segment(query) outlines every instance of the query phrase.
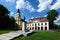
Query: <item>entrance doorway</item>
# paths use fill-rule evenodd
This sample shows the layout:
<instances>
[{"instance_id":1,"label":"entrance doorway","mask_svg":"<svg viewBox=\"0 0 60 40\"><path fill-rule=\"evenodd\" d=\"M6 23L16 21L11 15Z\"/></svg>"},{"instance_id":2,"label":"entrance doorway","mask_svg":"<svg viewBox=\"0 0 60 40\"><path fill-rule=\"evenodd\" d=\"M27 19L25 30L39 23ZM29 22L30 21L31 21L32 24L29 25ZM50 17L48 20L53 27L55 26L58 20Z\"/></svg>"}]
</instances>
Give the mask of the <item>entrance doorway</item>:
<instances>
[{"instance_id":1,"label":"entrance doorway","mask_svg":"<svg viewBox=\"0 0 60 40\"><path fill-rule=\"evenodd\" d=\"M32 27L32 30L34 30L34 27Z\"/></svg>"},{"instance_id":2,"label":"entrance doorway","mask_svg":"<svg viewBox=\"0 0 60 40\"><path fill-rule=\"evenodd\" d=\"M43 27L41 27L41 30L43 30Z\"/></svg>"},{"instance_id":3,"label":"entrance doorway","mask_svg":"<svg viewBox=\"0 0 60 40\"><path fill-rule=\"evenodd\" d=\"M47 30L47 27L45 27L45 30Z\"/></svg>"},{"instance_id":4,"label":"entrance doorway","mask_svg":"<svg viewBox=\"0 0 60 40\"><path fill-rule=\"evenodd\" d=\"M35 27L35 30L37 30L37 27Z\"/></svg>"}]
</instances>

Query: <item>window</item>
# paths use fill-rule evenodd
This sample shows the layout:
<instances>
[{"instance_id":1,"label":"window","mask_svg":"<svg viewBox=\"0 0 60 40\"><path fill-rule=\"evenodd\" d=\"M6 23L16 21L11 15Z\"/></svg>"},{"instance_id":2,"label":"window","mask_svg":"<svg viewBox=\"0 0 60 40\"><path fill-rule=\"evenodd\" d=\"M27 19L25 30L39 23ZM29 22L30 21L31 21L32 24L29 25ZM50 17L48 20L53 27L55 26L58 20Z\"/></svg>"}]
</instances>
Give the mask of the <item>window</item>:
<instances>
[{"instance_id":1,"label":"window","mask_svg":"<svg viewBox=\"0 0 60 40\"><path fill-rule=\"evenodd\" d=\"M34 27L32 27L32 30L34 30Z\"/></svg>"},{"instance_id":2,"label":"window","mask_svg":"<svg viewBox=\"0 0 60 40\"><path fill-rule=\"evenodd\" d=\"M40 30L40 27L38 27L38 30Z\"/></svg>"},{"instance_id":3,"label":"window","mask_svg":"<svg viewBox=\"0 0 60 40\"><path fill-rule=\"evenodd\" d=\"M30 25L31 27L31 24Z\"/></svg>"},{"instance_id":4,"label":"window","mask_svg":"<svg viewBox=\"0 0 60 40\"><path fill-rule=\"evenodd\" d=\"M44 24L47 25L47 23Z\"/></svg>"},{"instance_id":5,"label":"window","mask_svg":"<svg viewBox=\"0 0 60 40\"><path fill-rule=\"evenodd\" d=\"M36 24L35 22L35 26L38 26Z\"/></svg>"},{"instance_id":6,"label":"window","mask_svg":"<svg viewBox=\"0 0 60 40\"><path fill-rule=\"evenodd\" d=\"M47 27L45 27L45 30L47 30Z\"/></svg>"},{"instance_id":7,"label":"window","mask_svg":"<svg viewBox=\"0 0 60 40\"><path fill-rule=\"evenodd\" d=\"M41 23L37 23L37 26L41 25L39 24Z\"/></svg>"},{"instance_id":8,"label":"window","mask_svg":"<svg viewBox=\"0 0 60 40\"><path fill-rule=\"evenodd\" d=\"M35 25L36 27L36 24Z\"/></svg>"},{"instance_id":9,"label":"window","mask_svg":"<svg viewBox=\"0 0 60 40\"><path fill-rule=\"evenodd\" d=\"M41 27L41 30L43 30L43 27Z\"/></svg>"},{"instance_id":10,"label":"window","mask_svg":"<svg viewBox=\"0 0 60 40\"><path fill-rule=\"evenodd\" d=\"M40 25L38 22L38 27Z\"/></svg>"},{"instance_id":11,"label":"window","mask_svg":"<svg viewBox=\"0 0 60 40\"><path fill-rule=\"evenodd\" d=\"M35 30L37 30L37 27L35 27Z\"/></svg>"},{"instance_id":12,"label":"window","mask_svg":"<svg viewBox=\"0 0 60 40\"><path fill-rule=\"evenodd\" d=\"M31 31L31 26L30 29Z\"/></svg>"},{"instance_id":13,"label":"window","mask_svg":"<svg viewBox=\"0 0 60 40\"><path fill-rule=\"evenodd\" d=\"M43 23L40 24L43 25Z\"/></svg>"}]
</instances>

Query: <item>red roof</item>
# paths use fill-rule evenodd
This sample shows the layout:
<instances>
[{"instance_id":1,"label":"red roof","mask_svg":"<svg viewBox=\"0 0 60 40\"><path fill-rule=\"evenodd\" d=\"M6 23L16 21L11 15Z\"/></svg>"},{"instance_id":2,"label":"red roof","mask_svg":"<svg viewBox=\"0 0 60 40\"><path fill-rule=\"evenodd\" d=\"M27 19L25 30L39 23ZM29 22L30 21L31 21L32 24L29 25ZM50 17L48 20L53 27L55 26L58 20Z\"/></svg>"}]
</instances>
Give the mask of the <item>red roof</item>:
<instances>
[{"instance_id":1,"label":"red roof","mask_svg":"<svg viewBox=\"0 0 60 40\"><path fill-rule=\"evenodd\" d=\"M26 23L31 23L35 21L42 22L47 22L48 21L46 17L43 17L39 18L35 18L31 19Z\"/></svg>"}]
</instances>

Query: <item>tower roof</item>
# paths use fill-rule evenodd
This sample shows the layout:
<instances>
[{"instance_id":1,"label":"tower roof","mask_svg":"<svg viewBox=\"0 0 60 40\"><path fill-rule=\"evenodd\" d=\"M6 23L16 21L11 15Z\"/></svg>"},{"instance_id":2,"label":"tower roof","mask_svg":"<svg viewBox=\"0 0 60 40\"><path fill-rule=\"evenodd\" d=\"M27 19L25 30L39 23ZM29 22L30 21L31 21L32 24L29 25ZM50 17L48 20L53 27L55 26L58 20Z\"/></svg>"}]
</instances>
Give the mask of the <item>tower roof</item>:
<instances>
[{"instance_id":1,"label":"tower roof","mask_svg":"<svg viewBox=\"0 0 60 40\"><path fill-rule=\"evenodd\" d=\"M17 12L20 13L19 9L18 8Z\"/></svg>"}]
</instances>

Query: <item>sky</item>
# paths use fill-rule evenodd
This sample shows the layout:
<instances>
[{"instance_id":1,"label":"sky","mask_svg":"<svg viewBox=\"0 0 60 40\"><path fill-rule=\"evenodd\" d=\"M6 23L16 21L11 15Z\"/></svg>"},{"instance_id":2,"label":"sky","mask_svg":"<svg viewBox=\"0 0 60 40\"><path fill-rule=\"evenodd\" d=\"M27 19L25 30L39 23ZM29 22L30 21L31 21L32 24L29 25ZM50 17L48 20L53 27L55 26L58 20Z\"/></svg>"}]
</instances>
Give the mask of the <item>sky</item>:
<instances>
[{"instance_id":1,"label":"sky","mask_svg":"<svg viewBox=\"0 0 60 40\"><path fill-rule=\"evenodd\" d=\"M26 19L27 20L39 17L46 17L47 16L47 12L48 12L53 9L56 9L54 10L58 11L59 14L57 20L54 21L55 23L59 25L60 23L60 0L0 0L0 4L5 5L3 6L7 7L10 12L10 16L17 17L15 16L18 8L19 9L20 9L21 18L23 19L25 15Z\"/></svg>"}]
</instances>

